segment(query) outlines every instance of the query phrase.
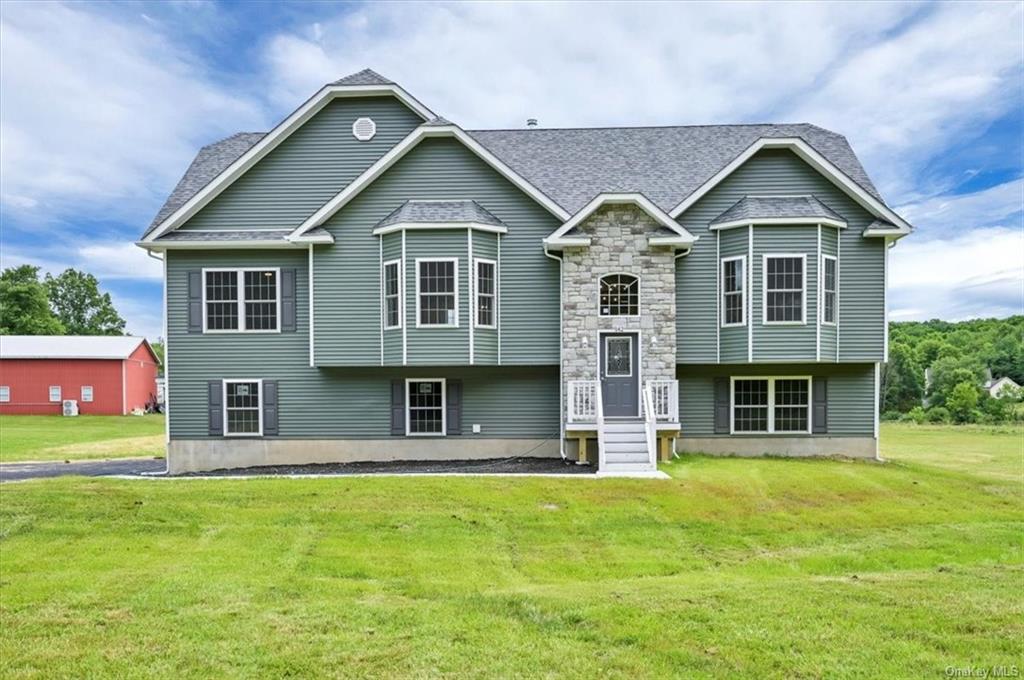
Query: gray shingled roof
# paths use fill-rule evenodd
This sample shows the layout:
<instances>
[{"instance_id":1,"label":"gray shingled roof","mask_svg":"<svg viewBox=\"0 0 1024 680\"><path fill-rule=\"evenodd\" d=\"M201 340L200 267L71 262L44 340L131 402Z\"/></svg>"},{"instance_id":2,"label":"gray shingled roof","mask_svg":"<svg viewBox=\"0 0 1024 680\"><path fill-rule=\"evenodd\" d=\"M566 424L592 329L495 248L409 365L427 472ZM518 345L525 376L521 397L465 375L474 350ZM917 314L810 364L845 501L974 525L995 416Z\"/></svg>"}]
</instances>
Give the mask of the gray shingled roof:
<instances>
[{"instance_id":1,"label":"gray shingled roof","mask_svg":"<svg viewBox=\"0 0 1024 680\"><path fill-rule=\"evenodd\" d=\"M165 242L187 242L220 241L285 240L293 230L286 229L284 230L254 230L190 231L175 230L163 236L159 240ZM304 237L311 237L329 235L328 230L317 228L304 233Z\"/></svg>"},{"instance_id":2,"label":"gray shingled roof","mask_svg":"<svg viewBox=\"0 0 1024 680\"><path fill-rule=\"evenodd\" d=\"M383 227L400 223L467 223L472 222L497 226L504 226L501 221L473 200L442 201L409 200L378 223L375 227Z\"/></svg>"},{"instance_id":3,"label":"gray shingled roof","mask_svg":"<svg viewBox=\"0 0 1024 680\"><path fill-rule=\"evenodd\" d=\"M713 220L710 226L730 222L762 218L826 218L846 222L843 218L814 196L798 196L764 197L746 196Z\"/></svg>"},{"instance_id":4,"label":"gray shingled roof","mask_svg":"<svg viewBox=\"0 0 1024 680\"><path fill-rule=\"evenodd\" d=\"M800 137L875 198L882 200L844 136L807 124L761 124L634 128L487 130L466 131L476 140L568 212L573 214L598 194L606 192L640 192L668 212L757 140L763 137ZM241 133L203 148L146 231L146 235L265 135L265 133ZM431 124L448 124L439 120Z\"/></svg>"},{"instance_id":5,"label":"gray shingled roof","mask_svg":"<svg viewBox=\"0 0 1024 680\"><path fill-rule=\"evenodd\" d=\"M800 137L876 198L881 198L845 138L840 135L809 124L759 124L632 128L489 130L466 131L474 138L570 213L575 213L598 194L604 192L640 192L667 213L761 137Z\"/></svg>"},{"instance_id":6,"label":"gray shingled roof","mask_svg":"<svg viewBox=\"0 0 1024 680\"><path fill-rule=\"evenodd\" d=\"M387 85L394 84L394 82L368 68L358 72L344 77L331 83L333 85Z\"/></svg>"}]
</instances>

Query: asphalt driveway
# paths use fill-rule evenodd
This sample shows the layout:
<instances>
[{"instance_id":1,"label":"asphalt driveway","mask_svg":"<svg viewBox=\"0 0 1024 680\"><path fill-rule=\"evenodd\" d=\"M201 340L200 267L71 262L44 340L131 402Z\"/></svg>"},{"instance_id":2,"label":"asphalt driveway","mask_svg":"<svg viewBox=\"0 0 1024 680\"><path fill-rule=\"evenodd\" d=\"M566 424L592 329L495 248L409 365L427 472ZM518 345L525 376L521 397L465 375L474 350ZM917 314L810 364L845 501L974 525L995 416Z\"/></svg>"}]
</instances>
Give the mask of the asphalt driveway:
<instances>
[{"instance_id":1,"label":"asphalt driveway","mask_svg":"<svg viewBox=\"0 0 1024 680\"><path fill-rule=\"evenodd\" d=\"M166 471L165 459L143 458L126 459L95 460L76 462L53 461L49 462L17 463L8 463L0 464L0 482L13 481L41 478L49 478L68 475L77 475L98 477L116 475L137 475L143 473L160 473Z\"/></svg>"}]
</instances>

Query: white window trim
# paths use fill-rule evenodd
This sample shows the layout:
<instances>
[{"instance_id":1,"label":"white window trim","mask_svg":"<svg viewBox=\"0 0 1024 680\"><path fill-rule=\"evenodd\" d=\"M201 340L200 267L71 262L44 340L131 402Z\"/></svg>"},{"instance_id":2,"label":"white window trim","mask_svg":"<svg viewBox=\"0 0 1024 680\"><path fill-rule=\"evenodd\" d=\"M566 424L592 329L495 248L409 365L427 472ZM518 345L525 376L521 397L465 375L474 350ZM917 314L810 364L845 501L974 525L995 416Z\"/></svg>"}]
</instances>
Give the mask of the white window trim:
<instances>
[{"instance_id":1,"label":"white window trim","mask_svg":"<svg viewBox=\"0 0 1024 680\"><path fill-rule=\"evenodd\" d=\"M242 268L214 267L202 269L202 292L203 334L232 334L245 333L258 334L281 333L281 276L279 267L248 267ZM275 300L276 310L275 314L276 324L276 329L245 329L245 305L244 272L264 272L270 271L275 272ZM239 327L235 329L208 329L207 272L236 272L236 306Z\"/></svg>"},{"instance_id":2,"label":"white window trim","mask_svg":"<svg viewBox=\"0 0 1024 680\"><path fill-rule=\"evenodd\" d=\"M382 319L385 330L392 330L401 329L403 325L403 319L404 313L403 306L404 270L402 258L396 258L383 262L382 267L381 291L382 299L384 303L382 307ZM392 265L396 266L398 276L396 296L398 304L398 323L395 325L388 325L387 310L387 304L388 296L386 292L387 268Z\"/></svg>"},{"instance_id":3,"label":"white window trim","mask_svg":"<svg viewBox=\"0 0 1024 680\"><path fill-rule=\"evenodd\" d=\"M48 399L50 403L59 403L63 401L62 396L62 390L61 386L57 385L58 386L48 386ZM56 390L57 396L56 400L53 398L54 390Z\"/></svg>"},{"instance_id":4,"label":"white window trim","mask_svg":"<svg viewBox=\"0 0 1024 680\"><path fill-rule=\"evenodd\" d=\"M4 385L0 385L0 403L9 403L11 395L10 386Z\"/></svg>"},{"instance_id":5,"label":"white window trim","mask_svg":"<svg viewBox=\"0 0 1024 680\"><path fill-rule=\"evenodd\" d=\"M442 378L406 378L405 383L405 424L406 436L413 437L442 437L447 436L447 402L446 379ZM441 385L441 411L442 415L441 422L441 433L415 433L411 432L410 405L409 388L412 383L418 383L420 382L439 382Z\"/></svg>"},{"instance_id":6,"label":"white window trim","mask_svg":"<svg viewBox=\"0 0 1024 680\"><path fill-rule=\"evenodd\" d=\"M634 374L634 344L636 337L630 333L616 333L610 332L603 335L604 345L604 357L603 376L607 378L632 378ZM629 340L630 373L626 374L615 374L613 375L608 373L609 341L614 339L616 340L624 338Z\"/></svg>"},{"instance_id":7,"label":"white window trim","mask_svg":"<svg viewBox=\"0 0 1024 680\"><path fill-rule=\"evenodd\" d=\"M222 410L223 436L228 437L263 437L263 401L264 391L262 379L224 379L222 382ZM240 383L254 383L258 384L258 404L257 408L259 429L258 427L258 433L229 433L228 428L228 417L227 388L228 384L237 384Z\"/></svg>"},{"instance_id":8,"label":"white window trim","mask_svg":"<svg viewBox=\"0 0 1024 680\"><path fill-rule=\"evenodd\" d=\"M819 312L822 325L833 326L837 326L839 300L838 291L839 267L838 256L824 254L821 256L820 271L820 279L819 292L820 308ZM826 278L825 267L825 261L832 260L835 264L835 288L831 291L835 297L835 302L833 308L834 317L832 321L825 320L825 299L826 295L825 282Z\"/></svg>"},{"instance_id":9,"label":"white window trim","mask_svg":"<svg viewBox=\"0 0 1024 680\"><path fill-rule=\"evenodd\" d=\"M737 435L776 435L783 436L809 434L813 434L813 385L811 376L800 375L786 376L788 375L770 376L730 376L730 434ZM735 383L739 380L763 380L768 382L768 407L767 421L768 429L761 431L735 431ZM774 428L774 416L775 404L774 389L776 380L804 380L807 384L807 430L789 430L776 432Z\"/></svg>"},{"instance_id":10,"label":"white window trim","mask_svg":"<svg viewBox=\"0 0 1024 680\"><path fill-rule=\"evenodd\" d=\"M807 326L807 253L767 253L762 255L761 287L762 295L762 325L771 326ZM767 285L768 279L767 264L770 259L786 259L789 258L798 258L802 260L801 301L801 321L767 321L767 300L769 292L790 292L791 289L782 289L782 291L769 291Z\"/></svg>"},{"instance_id":11,"label":"white window trim","mask_svg":"<svg viewBox=\"0 0 1024 680\"><path fill-rule=\"evenodd\" d=\"M459 328L459 258L415 258L416 292L416 327L429 329L442 328ZM431 262L453 262L453 285L454 305L454 323L438 324L426 324L421 322L421 294L420 289L421 277L420 264Z\"/></svg>"},{"instance_id":12,"label":"white window trim","mask_svg":"<svg viewBox=\"0 0 1024 680\"><path fill-rule=\"evenodd\" d=\"M83 385L80 389L80 397L82 402L86 403L90 403L94 401L94 391L93 386L89 385ZM88 398L86 398L87 390L88 392Z\"/></svg>"},{"instance_id":13,"label":"white window trim","mask_svg":"<svg viewBox=\"0 0 1024 680\"><path fill-rule=\"evenodd\" d=\"M641 316L642 304L642 280L640 276L631 272L626 272L608 272L598 277L597 313L600 318L638 318ZM612 276L628 276L637 280L637 314L633 315L623 314L618 315L610 314L603 314L601 310L601 282L606 278Z\"/></svg>"},{"instance_id":14,"label":"white window trim","mask_svg":"<svg viewBox=\"0 0 1024 680\"><path fill-rule=\"evenodd\" d=\"M719 268L720 310L721 328L741 327L745 326L747 321L746 317L747 297L747 259L745 255L738 256L726 257L721 259ZM730 323L726 321L726 305L725 303L727 292L725 288L725 263L737 260L741 262L742 270L742 276L740 280L740 289L738 293L741 299L741 321ZM736 291L727 294L736 295Z\"/></svg>"},{"instance_id":15,"label":"white window trim","mask_svg":"<svg viewBox=\"0 0 1024 680\"><path fill-rule=\"evenodd\" d=\"M487 329L496 329L497 325L497 261L487 258L475 258L473 266L474 267L473 308L473 323L476 328ZM492 267L492 288L493 292L489 294L484 294L480 293L480 285L479 264L490 264ZM482 295L488 296L492 299L492 303L491 307L494 324L479 324L479 300Z\"/></svg>"}]
</instances>

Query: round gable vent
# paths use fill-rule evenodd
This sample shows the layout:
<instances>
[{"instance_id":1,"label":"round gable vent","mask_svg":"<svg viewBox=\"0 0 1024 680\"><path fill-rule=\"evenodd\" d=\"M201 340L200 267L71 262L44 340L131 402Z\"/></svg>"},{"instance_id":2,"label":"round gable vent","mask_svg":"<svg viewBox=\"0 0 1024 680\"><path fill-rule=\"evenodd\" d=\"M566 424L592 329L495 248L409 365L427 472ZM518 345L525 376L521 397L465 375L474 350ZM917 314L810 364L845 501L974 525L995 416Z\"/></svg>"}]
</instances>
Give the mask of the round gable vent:
<instances>
[{"instance_id":1,"label":"round gable vent","mask_svg":"<svg viewBox=\"0 0 1024 680\"><path fill-rule=\"evenodd\" d=\"M361 117L354 121L352 128L353 134L355 138L361 141L369 141L376 135L376 124L371 118L365 117Z\"/></svg>"}]
</instances>

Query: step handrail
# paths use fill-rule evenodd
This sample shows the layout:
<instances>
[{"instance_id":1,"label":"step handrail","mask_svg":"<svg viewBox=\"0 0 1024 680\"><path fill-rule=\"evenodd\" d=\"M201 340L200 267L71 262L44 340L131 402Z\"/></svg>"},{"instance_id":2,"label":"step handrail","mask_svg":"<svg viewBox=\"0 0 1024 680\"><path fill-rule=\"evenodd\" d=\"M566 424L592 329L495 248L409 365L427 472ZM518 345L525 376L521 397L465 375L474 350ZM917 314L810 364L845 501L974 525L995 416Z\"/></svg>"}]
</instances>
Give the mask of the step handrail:
<instances>
[{"instance_id":1,"label":"step handrail","mask_svg":"<svg viewBox=\"0 0 1024 680\"><path fill-rule=\"evenodd\" d=\"M604 470L606 463L604 422L603 399L603 390L599 381L595 381L597 385L595 392L596 425L598 442L598 471Z\"/></svg>"},{"instance_id":2,"label":"step handrail","mask_svg":"<svg viewBox=\"0 0 1024 680\"><path fill-rule=\"evenodd\" d=\"M657 422L657 415L654 408L650 382L648 381L642 391L645 429L648 457L648 461L652 468L656 468Z\"/></svg>"}]
</instances>

